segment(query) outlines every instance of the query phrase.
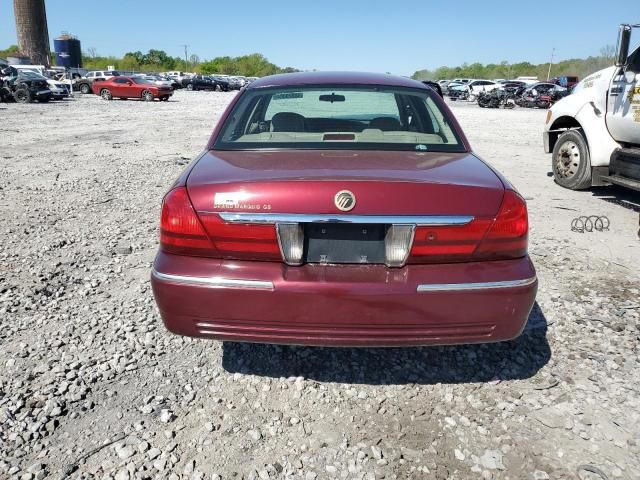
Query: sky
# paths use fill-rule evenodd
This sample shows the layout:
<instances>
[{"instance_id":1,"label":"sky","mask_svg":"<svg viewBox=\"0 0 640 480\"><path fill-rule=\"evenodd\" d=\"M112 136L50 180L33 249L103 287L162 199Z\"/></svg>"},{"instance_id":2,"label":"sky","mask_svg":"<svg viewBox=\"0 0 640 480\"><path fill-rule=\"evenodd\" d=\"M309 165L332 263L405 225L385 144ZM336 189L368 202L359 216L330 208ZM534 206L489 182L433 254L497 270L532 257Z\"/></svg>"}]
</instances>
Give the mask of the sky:
<instances>
[{"instance_id":1,"label":"sky","mask_svg":"<svg viewBox=\"0 0 640 480\"><path fill-rule=\"evenodd\" d=\"M489 63L528 61L535 64L548 62L554 47L556 59L580 58L599 54L601 47L616 43L617 28L620 23L640 23L640 0L529 2L477 1L379 0L232 0L222 1L188 0L151 0L147 1L117 0L78 2L67 0L46 0L50 42L64 30L80 38L83 51L93 47L99 55L121 56L128 51L160 49L173 56L184 56L183 44L188 44L188 55L197 54L201 60L222 56L236 56L251 53L261 53L278 66L289 66L304 70L347 70L381 72L410 75L416 70L478 62ZM0 0L0 50L17 43L12 0Z\"/></svg>"}]
</instances>

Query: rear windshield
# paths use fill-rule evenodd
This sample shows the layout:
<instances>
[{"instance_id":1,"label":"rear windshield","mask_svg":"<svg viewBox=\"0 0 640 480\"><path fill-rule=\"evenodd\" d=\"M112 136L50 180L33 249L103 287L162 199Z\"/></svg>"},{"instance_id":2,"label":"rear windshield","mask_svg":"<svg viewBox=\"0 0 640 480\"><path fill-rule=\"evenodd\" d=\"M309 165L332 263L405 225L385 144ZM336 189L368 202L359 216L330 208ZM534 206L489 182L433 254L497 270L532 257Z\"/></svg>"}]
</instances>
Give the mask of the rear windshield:
<instances>
[{"instance_id":1,"label":"rear windshield","mask_svg":"<svg viewBox=\"0 0 640 480\"><path fill-rule=\"evenodd\" d=\"M435 101L431 90L384 87L352 87L323 85L319 87L310 86L246 90L227 118L213 149L226 150L286 149L408 150L423 151L464 151L464 146L450 124L448 115L440 109Z\"/></svg>"}]
</instances>

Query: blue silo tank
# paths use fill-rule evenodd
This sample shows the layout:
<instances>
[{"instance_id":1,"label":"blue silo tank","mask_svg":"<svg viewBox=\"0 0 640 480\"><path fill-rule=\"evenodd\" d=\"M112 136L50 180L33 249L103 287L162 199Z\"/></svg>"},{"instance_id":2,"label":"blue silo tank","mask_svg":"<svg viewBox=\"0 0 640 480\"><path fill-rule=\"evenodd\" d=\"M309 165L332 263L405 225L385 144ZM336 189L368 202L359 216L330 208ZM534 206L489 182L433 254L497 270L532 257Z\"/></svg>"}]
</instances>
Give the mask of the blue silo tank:
<instances>
[{"instance_id":1,"label":"blue silo tank","mask_svg":"<svg viewBox=\"0 0 640 480\"><path fill-rule=\"evenodd\" d=\"M56 63L58 66L69 67L82 67L82 57L80 40L73 36L63 32L63 34L54 39L54 49L56 53Z\"/></svg>"}]
</instances>

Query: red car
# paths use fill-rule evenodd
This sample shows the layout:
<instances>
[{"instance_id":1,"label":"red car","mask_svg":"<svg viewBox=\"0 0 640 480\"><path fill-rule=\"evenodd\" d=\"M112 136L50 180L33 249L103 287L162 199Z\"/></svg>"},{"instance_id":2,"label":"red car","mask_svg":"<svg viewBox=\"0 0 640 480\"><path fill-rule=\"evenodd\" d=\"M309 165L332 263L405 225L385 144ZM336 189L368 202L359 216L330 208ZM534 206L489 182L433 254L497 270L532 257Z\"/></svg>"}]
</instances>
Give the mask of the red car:
<instances>
[{"instance_id":1,"label":"red car","mask_svg":"<svg viewBox=\"0 0 640 480\"><path fill-rule=\"evenodd\" d=\"M471 152L471 147L453 115L438 94L420 82L388 75L314 72L271 76L255 81L234 98L215 129L203 154L183 173L163 199L160 230L160 247L150 276L155 298L166 327L175 334L223 340L291 344L350 346L390 346L472 343L508 340L522 333L537 292L536 272L527 254L528 222L526 202L501 175Z\"/></svg>"},{"instance_id":2,"label":"red car","mask_svg":"<svg viewBox=\"0 0 640 480\"><path fill-rule=\"evenodd\" d=\"M147 101L152 101L156 98L163 101L167 101L173 94L173 89L168 86L159 86L144 78L137 77L115 76L106 80L100 81L94 81L91 86L93 93L99 95L106 100L112 100L114 97L119 98L138 98Z\"/></svg>"}]
</instances>

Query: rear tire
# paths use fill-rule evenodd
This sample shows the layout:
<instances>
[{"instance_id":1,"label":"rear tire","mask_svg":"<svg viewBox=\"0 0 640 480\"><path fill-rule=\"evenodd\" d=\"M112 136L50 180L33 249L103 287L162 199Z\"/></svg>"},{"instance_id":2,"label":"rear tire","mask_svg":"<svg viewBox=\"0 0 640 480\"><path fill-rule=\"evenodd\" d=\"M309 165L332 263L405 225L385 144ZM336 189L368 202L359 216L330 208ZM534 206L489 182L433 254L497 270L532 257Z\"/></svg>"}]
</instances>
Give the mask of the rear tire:
<instances>
[{"instance_id":1,"label":"rear tire","mask_svg":"<svg viewBox=\"0 0 640 480\"><path fill-rule=\"evenodd\" d=\"M588 146L586 140L580 131L574 130L569 130L560 135L555 144L552 155L552 168L554 176L554 180L561 186L573 190L580 190L592 187L592 176L589 152Z\"/></svg>"},{"instance_id":2,"label":"rear tire","mask_svg":"<svg viewBox=\"0 0 640 480\"><path fill-rule=\"evenodd\" d=\"M82 84L81 83L80 88L81 93L86 94L87 94L91 93L91 89L89 85L87 84Z\"/></svg>"},{"instance_id":3,"label":"rear tire","mask_svg":"<svg viewBox=\"0 0 640 480\"><path fill-rule=\"evenodd\" d=\"M103 99L108 101L113 99L113 97L111 93L108 89L105 88L101 90L100 94Z\"/></svg>"}]
</instances>

